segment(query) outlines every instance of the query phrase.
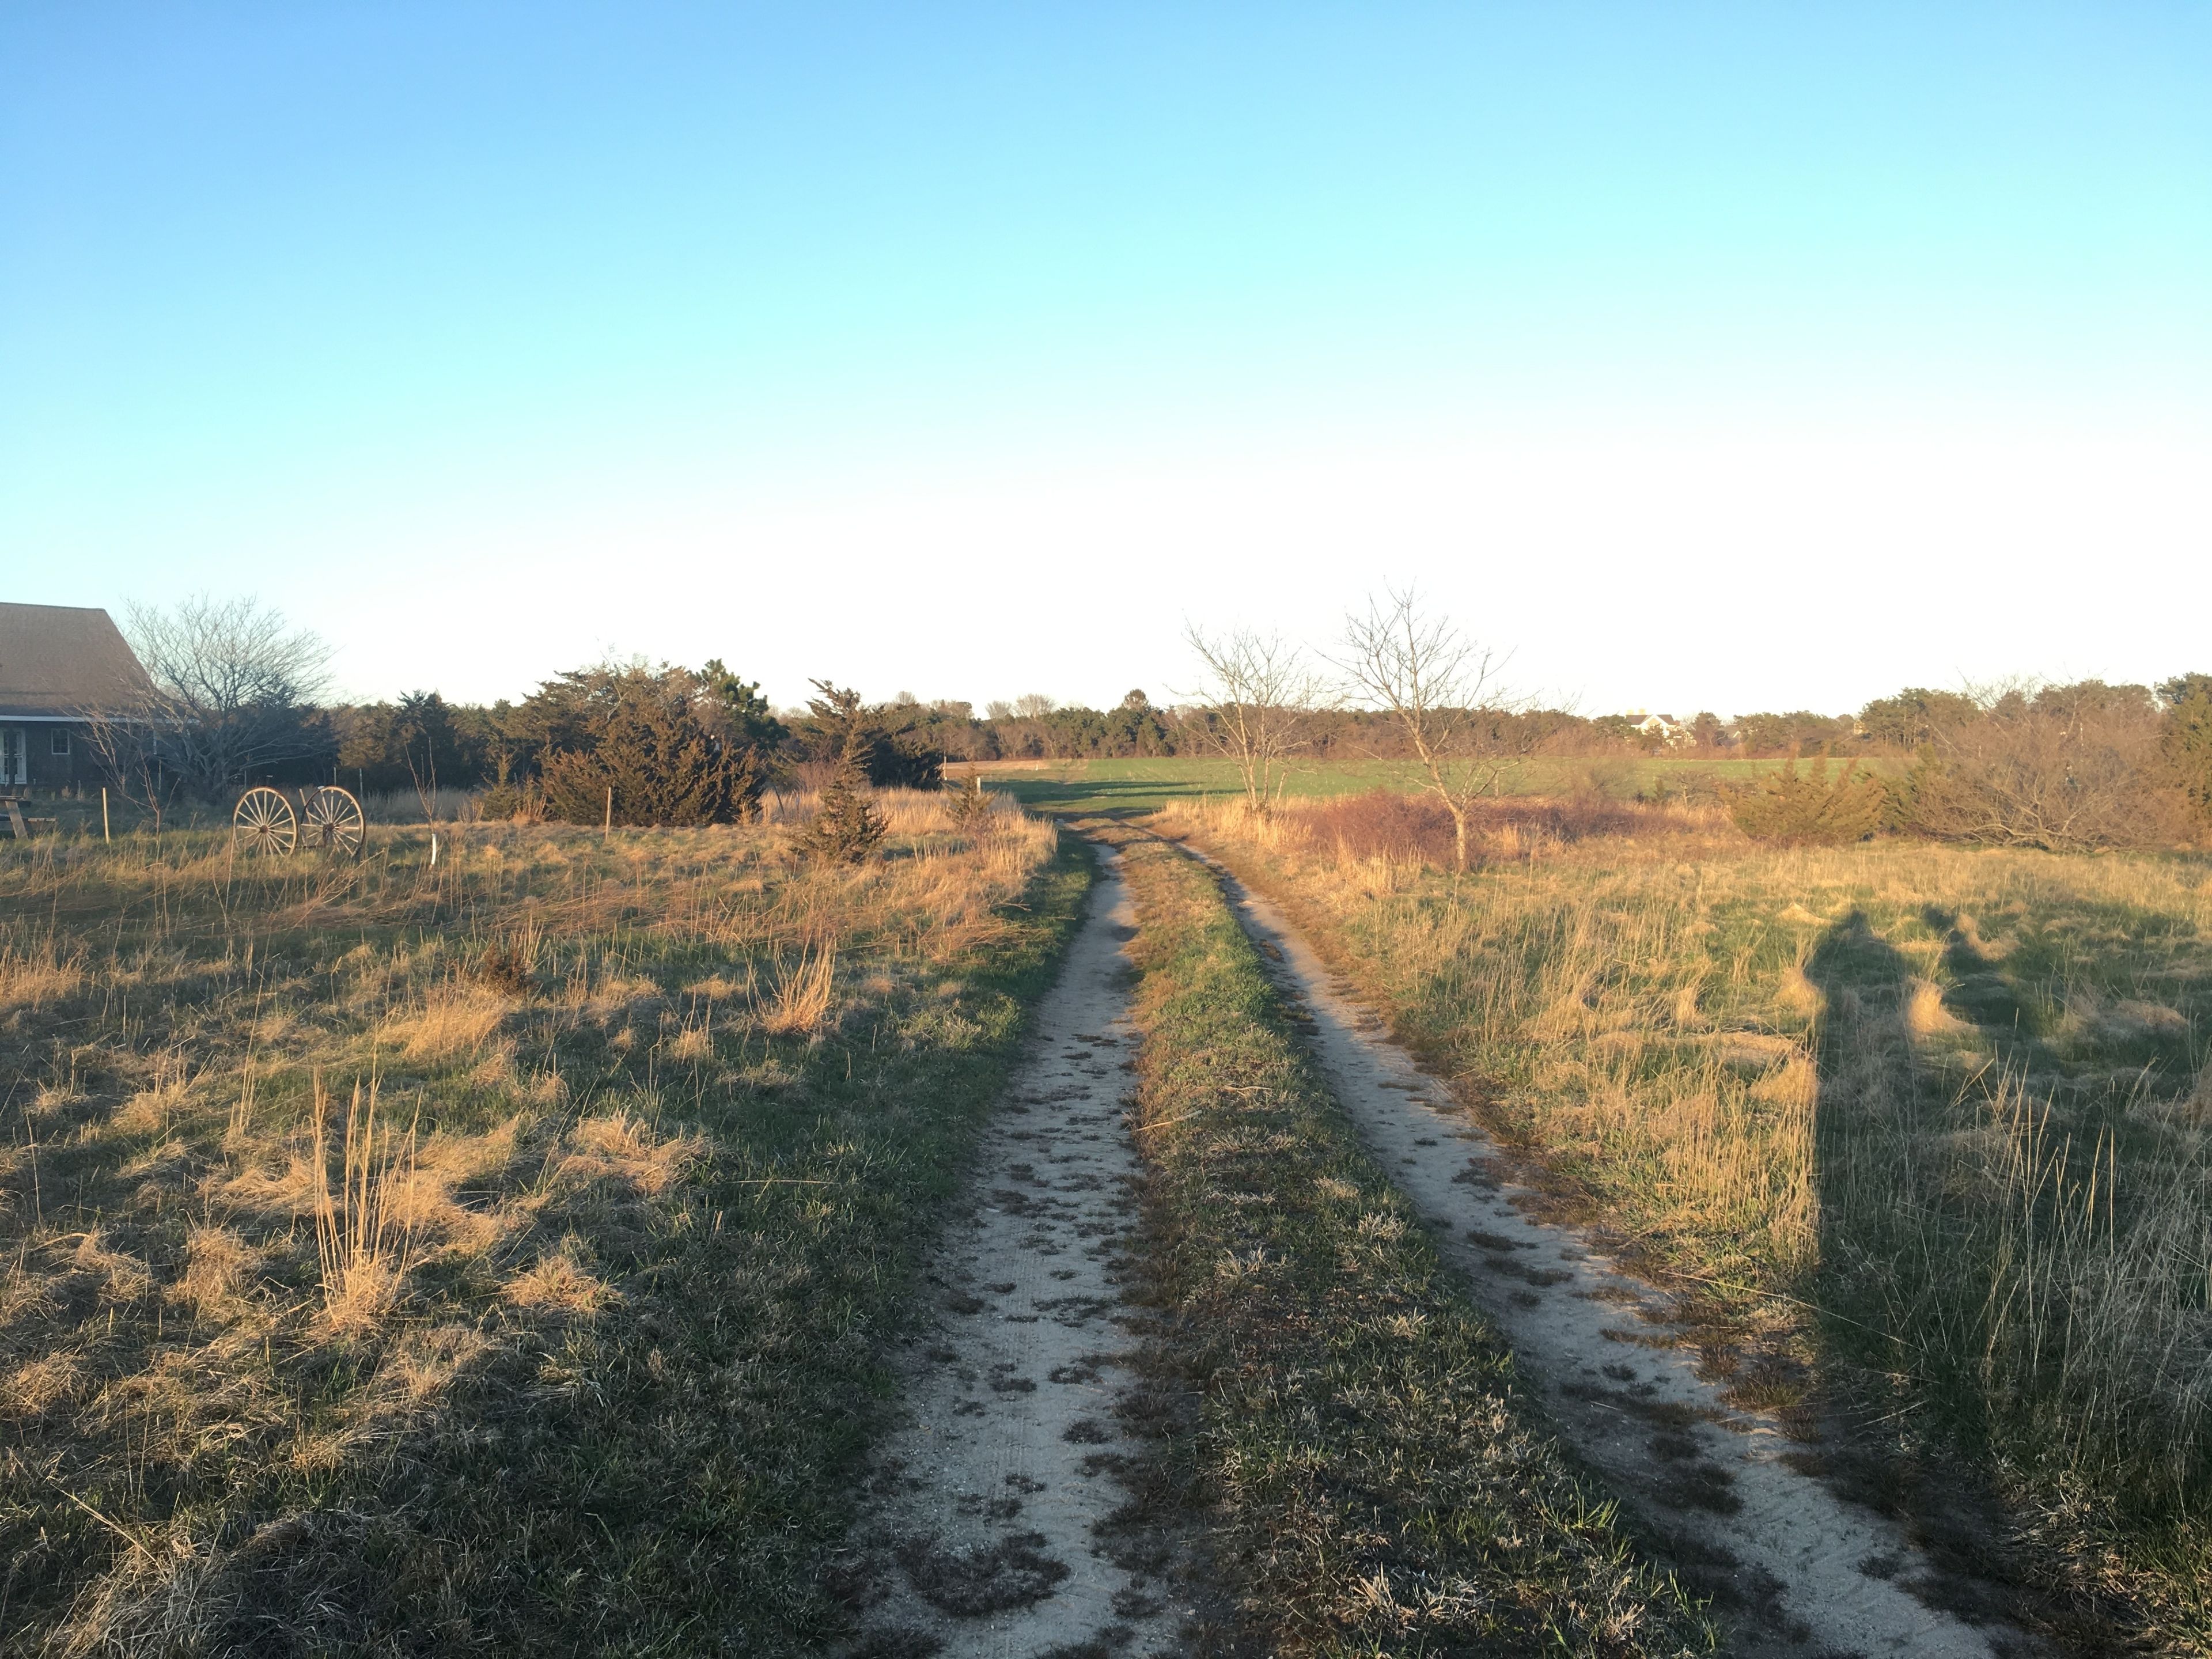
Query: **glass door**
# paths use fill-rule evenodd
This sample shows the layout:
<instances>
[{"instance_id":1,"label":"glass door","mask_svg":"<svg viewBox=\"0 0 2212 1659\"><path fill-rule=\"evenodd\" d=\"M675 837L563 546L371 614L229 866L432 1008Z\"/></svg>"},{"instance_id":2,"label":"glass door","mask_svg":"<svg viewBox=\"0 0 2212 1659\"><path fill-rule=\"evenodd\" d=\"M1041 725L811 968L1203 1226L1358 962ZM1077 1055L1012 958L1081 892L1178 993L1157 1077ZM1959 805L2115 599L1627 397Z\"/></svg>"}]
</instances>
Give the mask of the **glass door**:
<instances>
[{"instance_id":1,"label":"glass door","mask_svg":"<svg viewBox=\"0 0 2212 1659\"><path fill-rule=\"evenodd\" d=\"M26 732L21 727L0 727L0 786L21 786L27 782Z\"/></svg>"}]
</instances>

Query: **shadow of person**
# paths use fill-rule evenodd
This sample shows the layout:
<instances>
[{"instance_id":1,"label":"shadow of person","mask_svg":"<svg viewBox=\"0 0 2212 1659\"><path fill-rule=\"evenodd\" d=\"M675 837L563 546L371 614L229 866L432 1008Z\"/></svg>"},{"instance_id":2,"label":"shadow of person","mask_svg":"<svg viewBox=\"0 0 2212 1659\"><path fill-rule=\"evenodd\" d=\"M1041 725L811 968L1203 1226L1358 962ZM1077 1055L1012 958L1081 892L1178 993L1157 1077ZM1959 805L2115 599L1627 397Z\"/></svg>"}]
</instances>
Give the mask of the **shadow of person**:
<instances>
[{"instance_id":1,"label":"shadow of person","mask_svg":"<svg viewBox=\"0 0 2212 1659\"><path fill-rule=\"evenodd\" d=\"M1947 1161L1942 1154L1944 1104L1916 1047L1910 1014L1915 977L1911 963L1856 909L1832 926L1808 956L1803 970L1823 1000L1815 1045L1818 1077L1812 1133L1819 1256L1814 1297L1821 1310L1820 1374L1835 1425L1822 1461L1846 1492L1900 1522L1941 1575L1944 1601L1963 1613L2012 1617L2045 1600L2002 1540L2010 1529L1992 1486L1957 1449L1978 1444L1986 1431L1980 1390L1972 1377L1951 1375L1943 1356L1960 1350L1936 1331L1956 1307L1942 1280L1967 1265L1944 1254Z\"/></svg>"},{"instance_id":2,"label":"shadow of person","mask_svg":"<svg viewBox=\"0 0 2212 1659\"><path fill-rule=\"evenodd\" d=\"M2061 1068L2039 1033L2036 1012L2021 997L2017 988L1958 910L1929 904L1920 912L1923 922L1942 939L1945 966L1951 981L1942 993L1945 1009L1978 1026L2002 1066L2026 1073L2052 1073Z\"/></svg>"}]
</instances>

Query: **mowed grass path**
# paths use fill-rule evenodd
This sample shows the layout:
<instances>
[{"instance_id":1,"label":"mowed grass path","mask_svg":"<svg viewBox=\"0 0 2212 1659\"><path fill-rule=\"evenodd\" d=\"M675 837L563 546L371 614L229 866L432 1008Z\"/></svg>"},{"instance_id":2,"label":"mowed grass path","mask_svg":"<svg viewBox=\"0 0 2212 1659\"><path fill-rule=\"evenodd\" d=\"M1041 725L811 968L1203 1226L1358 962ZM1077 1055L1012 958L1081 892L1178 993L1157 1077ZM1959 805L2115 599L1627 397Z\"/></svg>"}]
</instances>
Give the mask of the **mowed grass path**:
<instances>
[{"instance_id":1,"label":"mowed grass path","mask_svg":"<svg viewBox=\"0 0 2212 1659\"><path fill-rule=\"evenodd\" d=\"M1065 814L1130 815L1156 811L1170 803L1239 797L1243 787L1233 763L1214 757L981 763L988 787L1006 793L1032 810ZM1517 765L1502 782L1502 793L1539 796L1594 793L1617 799L1711 792L1717 784L1753 778L1782 766L1782 761L1626 757L1579 758L1540 757ZM1356 794L1379 788L1412 793L1425 787L1417 762L1360 759L1293 760L1283 789L1288 799ZM1893 769L1902 763L1887 757L1869 763L1874 770ZM955 762L950 769L955 777L965 776L968 766Z\"/></svg>"},{"instance_id":2,"label":"mowed grass path","mask_svg":"<svg viewBox=\"0 0 2212 1659\"><path fill-rule=\"evenodd\" d=\"M1091 862L1034 820L956 835L933 800L896 802L887 857L860 870L805 862L781 825L659 833L470 828L430 867L426 837L380 836L360 866L233 859L227 836L0 850L0 1652L675 1654L823 1652L847 1626L823 1573L843 1534L857 1459L888 1403L884 1344L908 1316L922 1255L1085 898Z\"/></svg>"},{"instance_id":3,"label":"mowed grass path","mask_svg":"<svg viewBox=\"0 0 2212 1659\"><path fill-rule=\"evenodd\" d=\"M1198 1421L1171 1439L1176 1480L1209 1521L1219 1577L1261 1651L1324 1656L1561 1654L1616 1659L1708 1652L1713 1634L1679 1586L1642 1556L1607 1500L1553 1442L1498 1337L1452 1281L1406 1201L1359 1146L1351 1123L1317 1073L1260 960L1206 868L1166 843L1097 824L1121 846L1139 915L1140 1150L1146 1161L1146 1256L1165 1329L1156 1338L1158 1363L1198 1398Z\"/></svg>"}]
</instances>

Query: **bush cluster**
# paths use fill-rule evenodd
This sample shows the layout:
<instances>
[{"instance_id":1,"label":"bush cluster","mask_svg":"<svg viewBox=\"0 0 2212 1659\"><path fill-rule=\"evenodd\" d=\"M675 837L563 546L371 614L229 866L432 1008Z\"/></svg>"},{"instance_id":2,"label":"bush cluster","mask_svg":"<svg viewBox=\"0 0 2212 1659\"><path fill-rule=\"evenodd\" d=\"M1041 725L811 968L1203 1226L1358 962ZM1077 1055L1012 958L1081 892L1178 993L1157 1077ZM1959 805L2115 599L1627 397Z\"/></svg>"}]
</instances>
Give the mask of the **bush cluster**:
<instances>
[{"instance_id":1,"label":"bush cluster","mask_svg":"<svg viewBox=\"0 0 2212 1659\"><path fill-rule=\"evenodd\" d=\"M482 802L486 816L636 825L699 825L753 818L770 783L814 785L824 792L817 850L848 859L865 858L882 839L884 821L866 795L873 787L933 788L941 786L943 757L903 703L867 706L856 692L821 681L805 715L786 725L750 684L713 660L699 672L670 665L604 665L555 676L520 704L465 711L451 710L433 692L352 713L350 763L368 787L488 783Z\"/></svg>"},{"instance_id":2,"label":"bush cluster","mask_svg":"<svg viewBox=\"0 0 2212 1659\"><path fill-rule=\"evenodd\" d=\"M2152 689L2093 682L2013 688L1974 697L1911 691L1877 705L1891 734L1919 740L1911 771L1886 782L1847 766L1833 778L1825 761L1801 775L1794 759L1779 772L1729 796L1729 811L1747 834L1765 841L1828 844L1863 839L1883 828L1963 843L2069 851L2171 845L2202 834L2212 820L2212 677L2191 675Z\"/></svg>"}]
</instances>

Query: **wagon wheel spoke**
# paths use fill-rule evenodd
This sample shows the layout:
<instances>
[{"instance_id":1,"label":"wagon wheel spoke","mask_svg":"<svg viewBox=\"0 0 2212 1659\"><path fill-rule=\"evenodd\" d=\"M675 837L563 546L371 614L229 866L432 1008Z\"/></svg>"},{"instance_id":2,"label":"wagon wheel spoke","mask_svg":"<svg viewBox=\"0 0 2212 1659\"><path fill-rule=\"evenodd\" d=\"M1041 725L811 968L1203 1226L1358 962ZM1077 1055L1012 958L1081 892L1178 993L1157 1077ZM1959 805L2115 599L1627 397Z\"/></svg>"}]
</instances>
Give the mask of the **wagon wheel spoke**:
<instances>
[{"instance_id":1,"label":"wagon wheel spoke","mask_svg":"<svg viewBox=\"0 0 2212 1659\"><path fill-rule=\"evenodd\" d=\"M298 821L290 803L276 790L258 786L244 793L234 812L234 838L250 852L274 856L292 853L297 842Z\"/></svg>"},{"instance_id":2,"label":"wagon wheel spoke","mask_svg":"<svg viewBox=\"0 0 2212 1659\"><path fill-rule=\"evenodd\" d=\"M357 799L349 792L335 786L325 786L310 793L305 800L306 820L312 844L345 857L357 858L365 839L365 815Z\"/></svg>"}]
</instances>

